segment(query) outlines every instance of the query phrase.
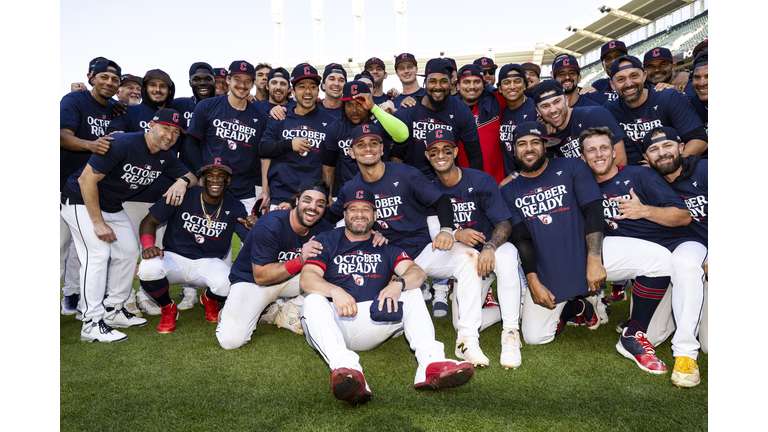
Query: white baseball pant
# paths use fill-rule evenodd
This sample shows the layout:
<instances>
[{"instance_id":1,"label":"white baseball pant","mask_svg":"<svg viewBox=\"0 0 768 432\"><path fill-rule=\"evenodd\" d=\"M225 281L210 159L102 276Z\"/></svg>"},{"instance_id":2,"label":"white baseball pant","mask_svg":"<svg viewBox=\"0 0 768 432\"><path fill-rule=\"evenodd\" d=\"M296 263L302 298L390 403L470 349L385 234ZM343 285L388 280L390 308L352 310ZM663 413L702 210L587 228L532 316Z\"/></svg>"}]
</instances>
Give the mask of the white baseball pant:
<instances>
[{"instance_id":1,"label":"white baseball pant","mask_svg":"<svg viewBox=\"0 0 768 432\"><path fill-rule=\"evenodd\" d=\"M232 284L225 304L220 314L220 319L216 331L216 336L222 348L227 349L233 349L241 347L250 340L262 312L268 305L279 297L295 297L300 295L299 281L301 273L279 284L263 287L254 283L240 282Z\"/></svg>"},{"instance_id":2,"label":"white baseball pant","mask_svg":"<svg viewBox=\"0 0 768 432\"><path fill-rule=\"evenodd\" d=\"M130 220L124 211L113 213L101 212L105 222L115 233L117 240L109 243L100 240L94 232L94 228L85 205L67 203L62 208L61 215L70 228L77 252L81 262L80 272L81 288L81 306L84 305L83 322L87 322L92 319L99 321L104 316L104 308L124 303L128 298L132 285L136 263L139 257L139 249Z\"/></svg>"},{"instance_id":3,"label":"white baseball pant","mask_svg":"<svg viewBox=\"0 0 768 432\"><path fill-rule=\"evenodd\" d=\"M655 346L661 344L674 332L671 342L674 357L684 356L697 359L699 349L701 345L697 339L700 334L700 323L706 327L709 324L704 321L707 287L702 266L708 255L707 247L697 242L689 241L681 244L671 253L672 283L672 288L667 291L661 301L651 321L646 335L649 341ZM704 329L705 340L709 330Z\"/></svg>"},{"instance_id":4,"label":"white baseball pant","mask_svg":"<svg viewBox=\"0 0 768 432\"><path fill-rule=\"evenodd\" d=\"M217 295L224 296L228 295L230 287L229 275L231 268L222 259L214 258L190 259L170 251L164 251L163 258L155 257L150 259L142 260L139 266L138 275L141 281L154 281L166 277L170 285L186 283L193 284L197 286L210 287L212 292Z\"/></svg>"},{"instance_id":5,"label":"white baseball pant","mask_svg":"<svg viewBox=\"0 0 768 432\"><path fill-rule=\"evenodd\" d=\"M374 301L359 302L356 316L351 318L341 318L334 304L320 294L311 294L306 297L302 310L302 325L309 345L318 351L332 370L342 367L355 369L362 372L357 351L369 350L376 347L394 335L398 330L403 329L406 338L415 354L418 364L414 384L425 381L426 366L432 362L445 360L443 343L435 340L435 333L433 325L421 293L420 289L410 289L403 292L398 300L403 302L403 320L398 322L375 322L370 319L370 306Z\"/></svg>"},{"instance_id":6,"label":"white baseball pant","mask_svg":"<svg viewBox=\"0 0 768 432\"><path fill-rule=\"evenodd\" d=\"M603 262L607 275L606 281L618 281L628 279L633 279L639 276L657 277L670 276L671 272L671 254L669 250L657 244L647 241L634 238L609 236L604 238L603 245ZM535 345L550 343L555 337L561 314L567 300L556 304L553 310L534 303L529 289L526 293L523 301L525 313L522 320L522 332L524 341L528 344Z\"/></svg>"},{"instance_id":7,"label":"white baseball pant","mask_svg":"<svg viewBox=\"0 0 768 432\"><path fill-rule=\"evenodd\" d=\"M75 294L80 294L80 280L79 278L80 264L69 227L61 216L60 218L60 276L64 281L64 287L62 287L63 295L67 296Z\"/></svg>"}]
</instances>

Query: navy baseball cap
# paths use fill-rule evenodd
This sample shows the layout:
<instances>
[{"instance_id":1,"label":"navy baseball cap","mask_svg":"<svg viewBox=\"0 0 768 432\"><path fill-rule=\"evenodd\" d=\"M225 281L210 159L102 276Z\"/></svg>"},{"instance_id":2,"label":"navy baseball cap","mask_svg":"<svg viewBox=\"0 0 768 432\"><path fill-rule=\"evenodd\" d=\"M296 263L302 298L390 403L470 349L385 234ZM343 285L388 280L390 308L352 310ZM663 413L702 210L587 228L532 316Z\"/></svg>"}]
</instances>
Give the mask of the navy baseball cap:
<instances>
[{"instance_id":1,"label":"navy baseball cap","mask_svg":"<svg viewBox=\"0 0 768 432\"><path fill-rule=\"evenodd\" d=\"M552 76L556 76L558 71L566 67L574 68L579 74L581 69L576 58L569 54L565 54L555 59L552 65Z\"/></svg>"},{"instance_id":2,"label":"navy baseball cap","mask_svg":"<svg viewBox=\"0 0 768 432\"><path fill-rule=\"evenodd\" d=\"M621 50L624 54L628 54L626 46L623 41L616 40L612 40L603 45L601 48L600 60L602 61L606 54L610 52L616 50Z\"/></svg>"},{"instance_id":3,"label":"navy baseball cap","mask_svg":"<svg viewBox=\"0 0 768 432\"><path fill-rule=\"evenodd\" d=\"M537 104L542 101L549 99L553 97L559 96L564 94L564 90L562 84L558 81L554 79L550 79L541 82L534 88L532 96L534 103ZM554 91L554 94L549 95L542 97L542 94L549 91Z\"/></svg>"},{"instance_id":4,"label":"navy baseball cap","mask_svg":"<svg viewBox=\"0 0 768 432\"><path fill-rule=\"evenodd\" d=\"M373 79L372 77L368 71L363 71L362 73L356 74L353 80L355 81L359 81L362 77L363 78L370 80L372 84L373 83Z\"/></svg>"},{"instance_id":5,"label":"navy baseball cap","mask_svg":"<svg viewBox=\"0 0 768 432\"><path fill-rule=\"evenodd\" d=\"M435 144L442 142L447 142L451 144L455 147L457 146L454 136L451 130L445 129L433 129L427 133L426 140L426 149Z\"/></svg>"},{"instance_id":6,"label":"navy baseball cap","mask_svg":"<svg viewBox=\"0 0 768 432\"><path fill-rule=\"evenodd\" d=\"M307 178L301 182L298 189L296 196L300 196L304 192L310 190L314 190L325 194L327 199L329 193L329 189L328 185L324 180L318 179ZM322 188L315 185L315 183L318 183L321 182L325 185L325 188Z\"/></svg>"},{"instance_id":7,"label":"navy baseball cap","mask_svg":"<svg viewBox=\"0 0 768 432\"><path fill-rule=\"evenodd\" d=\"M372 136L376 137L380 141L382 141L382 135L377 125L371 124L362 124L357 126L350 132L351 144L353 144L362 138L368 136Z\"/></svg>"},{"instance_id":8,"label":"navy baseball cap","mask_svg":"<svg viewBox=\"0 0 768 432\"><path fill-rule=\"evenodd\" d=\"M522 66L526 71L529 70L533 71L540 77L541 73L541 69L539 65L529 62L527 62L522 64Z\"/></svg>"},{"instance_id":9,"label":"navy baseball cap","mask_svg":"<svg viewBox=\"0 0 768 432\"><path fill-rule=\"evenodd\" d=\"M524 80L526 79L525 69L523 65L509 63L501 67L498 78L500 81L507 78L514 78L518 77Z\"/></svg>"},{"instance_id":10,"label":"navy baseball cap","mask_svg":"<svg viewBox=\"0 0 768 432\"><path fill-rule=\"evenodd\" d=\"M707 66L708 64L708 50L705 50L697 55L694 60L693 64L693 68L694 70L698 67L703 66Z\"/></svg>"},{"instance_id":11,"label":"navy baseball cap","mask_svg":"<svg viewBox=\"0 0 768 432\"><path fill-rule=\"evenodd\" d=\"M425 77L432 73L440 73L448 75L450 77L455 69L447 59L441 58L434 58L429 60L425 66L424 74L417 74L417 75Z\"/></svg>"},{"instance_id":12,"label":"navy baseball cap","mask_svg":"<svg viewBox=\"0 0 768 432\"><path fill-rule=\"evenodd\" d=\"M644 71L644 66L637 57L631 56L621 56L615 60L611 63L609 77L612 78L617 73L622 70L634 68L638 68ZM627 61L631 62L631 65L625 65L619 68L619 64L623 61Z\"/></svg>"},{"instance_id":13,"label":"navy baseball cap","mask_svg":"<svg viewBox=\"0 0 768 432\"><path fill-rule=\"evenodd\" d=\"M349 81L344 84L342 94L341 101L353 100L357 96L361 94L371 94L370 88L366 83L359 81Z\"/></svg>"},{"instance_id":14,"label":"navy baseball cap","mask_svg":"<svg viewBox=\"0 0 768 432\"><path fill-rule=\"evenodd\" d=\"M242 60L236 60L231 63L229 67L228 75L241 74L245 74L255 79L255 69L253 65L246 61Z\"/></svg>"},{"instance_id":15,"label":"navy baseball cap","mask_svg":"<svg viewBox=\"0 0 768 432\"><path fill-rule=\"evenodd\" d=\"M121 77L121 81L120 86L121 86L128 82L133 82L138 83L140 87L143 83L142 77L137 76L129 74L123 74Z\"/></svg>"},{"instance_id":16,"label":"navy baseball cap","mask_svg":"<svg viewBox=\"0 0 768 432\"><path fill-rule=\"evenodd\" d=\"M697 56L699 52L706 50L708 50L708 38L703 40L703 41L696 45L692 52L692 56L695 57Z\"/></svg>"},{"instance_id":17,"label":"navy baseball cap","mask_svg":"<svg viewBox=\"0 0 768 432\"><path fill-rule=\"evenodd\" d=\"M479 77L481 80L483 77L483 69L479 66L475 64L468 64L463 66L458 72L457 78L459 82L468 77L473 76Z\"/></svg>"},{"instance_id":18,"label":"navy baseball cap","mask_svg":"<svg viewBox=\"0 0 768 432\"><path fill-rule=\"evenodd\" d=\"M414 55L410 53L402 53L396 57L395 64L395 69L401 62L406 61L411 62L415 65L413 66L418 66L417 60L416 59Z\"/></svg>"},{"instance_id":19,"label":"navy baseball cap","mask_svg":"<svg viewBox=\"0 0 768 432\"><path fill-rule=\"evenodd\" d=\"M301 63L296 66L293 70L291 74L291 82L292 86L296 84L300 80L308 78L315 80L318 85L322 82L322 78L318 75L317 69L308 63Z\"/></svg>"},{"instance_id":20,"label":"navy baseball cap","mask_svg":"<svg viewBox=\"0 0 768 432\"><path fill-rule=\"evenodd\" d=\"M386 69L386 67L382 59L376 57L372 57L366 61L364 65L364 69L367 69L370 65L374 65L375 64L379 65L383 68Z\"/></svg>"},{"instance_id":21,"label":"navy baseball cap","mask_svg":"<svg viewBox=\"0 0 768 432\"><path fill-rule=\"evenodd\" d=\"M516 127L513 132L513 143L516 143L520 138L531 135L535 135L539 137L544 141L545 147L550 147L559 144L561 140L559 139L547 136L547 130L545 125L537 121L530 121L521 124Z\"/></svg>"},{"instance_id":22,"label":"navy baseball cap","mask_svg":"<svg viewBox=\"0 0 768 432\"><path fill-rule=\"evenodd\" d=\"M343 66L337 63L333 63L329 64L325 67L324 72L322 79L324 82L328 75L329 75L333 73L339 73L343 75L345 80L347 79L347 74Z\"/></svg>"},{"instance_id":23,"label":"navy baseball cap","mask_svg":"<svg viewBox=\"0 0 768 432\"><path fill-rule=\"evenodd\" d=\"M448 61L451 65L454 71L458 69L456 61L452 58L444 57L444 59Z\"/></svg>"},{"instance_id":24,"label":"navy baseball cap","mask_svg":"<svg viewBox=\"0 0 768 432\"><path fill-rule=\"evenodd\" d=\"M121 69L117 63L111 60L104 59L96 62L93 67L92 76L96 76L97 74L106 72L114 74L121 78ZM116 70L109 70L108 67L112 66Z\"/></svg>"},{"instance_id":25,"label":"navy baseball cap","mask_svg":"<svg viewBox=\"0 0 768 432\"><path fill-rule=\"evenodd\" d=\"M158 79L166 83L170 87L174 87L173 82L168 74L160 69L152 69L147 72L143 78L143 84L145 85L149 80L154 79Z\"/></svg>"},{"instance_id":26,"label":"navy baseball cap","mask_svg":"<svg viewBox=\"0 0 768 432\"><path fill-rule=\"evenodd\" d=\"M493 60L493 59L486 57L482 57L473 61L473 64L478 66L482 68L483 69L492 69L494 70L498 68L498 67Z\"/></svg>"},{"instance_id":27,"label":"navy baseball cap","mask_svg":"<svg viewBox=\"0 0 768 432\"><path fill-rule=\"evenodd\" d=\"M224 68L218 68L214 69L214 78L226 78L228 75L228 73L226 69Z\"/></svg>"},{"instance_id":28,"label":"navy baseball cap","mask_svg":"<svg viewBox=\"0 0 768 432\"><path fill-rule=\"evenodd\" d=\"M643 66L654 60L666 60L671 62L675 62L673 56L670 50L666 48L662 47L657 47L652 49L645 53L643 61Z\"/></svg>"},{"instance_id":29,"label":"navy baseball cap","mask_svg":"<svg viewBox=\"0 0 768 432\"><path fill-rule=\"evenodd\" d=\"M675 141L679 143L683 142L678 133L673 127L667 126L662 127L655 128L651 131L647 132L646 133L643 138L642 143L643 152L646 152L649 147L653 144L658 143L664 141L671 140ZM661 130L664 135L653 138L652 137L657 130Z\"/></svg>"},{"instance_id":30,"label":"navy baseball cap","mask_svg":"<svg viewBox=\"0 0 768 432\"><path fill-rule=\"evenodd\" d=\"M100 56L98 57L96 57L89 62L89 67L88 72L91 73L92 73L95 63L101 60L105 60L107 58Z\"/></svg>"},{"instance_id":31,"label":"navy baseball cap","mask_svg":"<svg viewBox=\"0 0 768 432\"><path fill-rule=\"evenodd\" d=\"M350 195L348 199L344 202L343 208L347 209L347 206L355 202L365 202L371 205L375 211L376 207L375 197L374 193L368 190L361 189L354 191L350 191Z\"/></svg>"},{"instance_id":32,"label":"navy baseball cap","mask_svg":"<svg viewBox=\"0 0 768 432\"><path fill-rule=\"evenodd\" d=\"M267 77L267 82L271 81L275 77L284 79L285 80L290 83L290 75L286 69L281 67L277 67L270 70Z\"/></svg>"},{"instance_id":33,"label":"navy baseball cap","mask_svg":"<svg viewBox=\"0 0 768 432\"><path fill-rule=\"evenodd\" d=\"M212 67L208 63L204 62L196 62L191 65L191 66L189 70L189 76L191 77L197 73L199 73L197 69L203 69L205 70L212 75L214 75L214 72Z\"/></svg>"},{"instance_id":34,"label":"navy baseball cap","mask_svg":"<svg viewBox=\"0 0 768 432\"><path fill-rule=\"evenodd\" d=\"M206 164L201 167L200 172L201 174L207 170L214 169L220 169L226 172L231 175L233 173L231 168L228 162L225 158L221 157L210 157L206 162Z\"/></svg>"},{"instance_id":35,"label":"navy baseball cap","mask_svg":"<svg viewBox=\"0 0 768 432\"><path fill-rule=\"evenodd\" d=\"M177 110L170 108L164 108L157 111L154 116L152 122L174 126L180 129L182 133L186 133L186 131L182 125L185 124L185 120L181 114Z\"/></svg>"}]
</instances>

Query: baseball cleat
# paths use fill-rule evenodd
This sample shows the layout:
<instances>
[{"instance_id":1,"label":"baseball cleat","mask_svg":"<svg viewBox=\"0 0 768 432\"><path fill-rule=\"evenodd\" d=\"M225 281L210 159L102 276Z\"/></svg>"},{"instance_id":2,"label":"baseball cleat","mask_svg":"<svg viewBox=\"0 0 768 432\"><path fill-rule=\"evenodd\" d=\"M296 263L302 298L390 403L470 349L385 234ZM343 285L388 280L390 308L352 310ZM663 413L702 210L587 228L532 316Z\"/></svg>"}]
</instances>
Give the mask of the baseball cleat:
<instances>
[{"instance_id":1,"label":"baseball cleat","mask_svg":"<svg viewBox=\"0 0 768 432\"><path fill-rule=\"evenodd\" d=\"M424 301L428 305L430 300L432 299L432 294L430 290L431 289L430 285L429 280L425 280L421 287L422 292Z\"/></svg>"},{"instance_id":2,"label":"baseball cleat","mask_svg":"<svg viewBox=\"0 0 768 432\"><path fill-rule=\"evenodd\" d=\"M160 315L161 313L160 307L156 304L152 298L147 295L144 291L140 289L136 296L136 301L137 299L139 309L149 315L155 316L156 315Z\"/></svg>"},{"instance_id":3,"label":"baseball cleat","mask_svg":"<svg viewBox=\"0 0 768 432\"><path fill-rule=\"evenodd\" d=\"M671 378L672 383L679 388L687 388L694 387L700 384L701 380L699 370L696 361L692 358L684 356L675 357L675 364Z\"/></svg>"},{"instance_id":4,"label":"baseball cleat","mask_svg":"<svg viewBox=\"0 0 768 432\"><path fill-rule=\"evenodd\" d=\"M112 307L105 307L104 322L109 326L118 328L137 327L147 325L147 319L137 317L131 313L121 304L118 304Z\"/></svg>"},{"instance_id":5,"label":"baseball cleat","mask_svg":"<svg viewBox=\"0 0 768 432\"><path fill-rule=\"evenodd\" d=\"M619 333L623 333L621 332L625 329L624 328L628 327L630 320L631 319L627 319L625 322L621 323L616 326L616 331Z\"/></svg>"},{"instance_id":6,"label":"baseball cleat","mask_svg":"<svg viewBox=\"0 0 768 432\"><path fill-rule=\"evenodd\" d=\"M455 355L461 359L469 361L475 366L487 367L489 364L489 359L484 354L479 346L479 341L476 339L465 339L456 342Z\"/></svg>"},{"instance_id":7,"label":"baseball cleat","mask_svg":"<svg viewBox=\"0 0 768 432\"><path fill-rule=\"evenodd\" d=\"M159 323L157 329L159 333L169 333L173 332L176 328L176 321L179 315L178 309L176 304L172 302L169 305L161 307L161 318Z\"/></svg>"},{"instance_id":8,"label":"baseball cleat","mask_svg":"<svg viewBox=\"0 0 768 432\"><path fill-rule=\"evenodd\" d=\"M626 299L625 289L627 281L623 281L619 282L611 282L612 287L612 291L609 297L611 301L619 302Z\"/></svg>"},{"instance_id":9,"label":"baseball cleat","mask_svg":"<svg viewBox=\"0 0 768 432\"><path fill-rule=\"evenodd\" d=\"M205 309L206 316L206 320L210 322L219 322L219 311L218 302L207 297L204 291L200 297L200 301L203 305Z\"/></svg>"},{"instance_id":10,"label":"baseball cleat","mask_svg":"<svg viewBox=\"0 0 768 432\"><path fill-rule=\"evenodd\" d=\"M449 315L449 307L446 301L434 299L432 307L432 313L433 317L438 318L443 318Z\"/></svg>"},{"instance_id":11,"label":"baseball cleat","mask_svg":"<svg viewBox=\"0 0 768 432\"><path fill-rule=\"evenodd\" d=\"M587 322L586 318L580 315L580 316L571 317L566 323L566 325L571 326L577 327L580 326L585 326Z\"/></svg>"},{"instance_id":12,"label":"baseball cleat","mask_svg":"<svg viewBox=\"0 0 768 432\"><path fill-rule=\"evenodd\" d=\"M79 300L79 294L74 294L63 297L61 303L62 307L61 312L62 315L73 315L77 314L77 308Z\"/></svg>"},{"instance_id":13,"label":"baseball cleat","mask_svg":"<svg viewBox=\"0 0 768 432\"><path fill-rule=\"evenodd\" d=\"M501 345L502 349L501 353L500 362L501 366L508 370L509 368L516 369L521 365L521 344L518 329L504 328L501 337Z\"/></svg>"},{"instance_id":14,"label":"baseball cleat","mask_svg":"<svg viewBox=\"0 0 768 432\"><path fill-rule=\"evenodd\" d=\"M415 384L414 388L418 390L437 390L442 388L457 387L467 382L472 376L474 372L474 367L469 361L460 362L450 359L440 361L431 363L427 365L425 373L425 381Z\"/></svg>"},{"instance_id":15,"label":"baseball cleat","mask_svg":"<svg viewBox=\"0 0 768 432\"><path fill-rule=\"evenodd\" d=\"M333 371L330 380L333 393L337 399L347 401L352 407L363 404L372 399L372 394L367 388L363 374L359 371L349 368L338 368Z\"/></svg>"},{"instance_id":16,"label":"baseball cleat","mask_svg":"<svg viewBox=\"0 0 768 432\"><path fill-rule=\"evenodd\" d=\"M84 323L81 332L81 341L92 342L118 342L127 339L127 335L114 329L105 323L103 319L96 321L91 320L91 321Z\"/></svg>"},{"instance_id":17,"label":"baseball cleat","mask_svg":"<svg viewBox=\"0 0 768 432\"><path fill-rule=\"evenodd\" d=\"M177 306L178 310L187 310L192 309L197 302L197 289L194 287L184 287L182 292L183 294L183 298L179 305Z\"/></svg>"},{"instance_id":18,"label":"baseball cleat","mask_svg":"<svg viewBox=\"0 0 768 432\"><path fill-rule=\"evenodd\" d=\"M284 305L280 307L278 312L274 319L274 324L281 328L284 328L292 331L298 334L304 334L301 322L301 307L303 304L303 296L296 296L298 297L286 301Z\"/></svg>"},{"instance_id":19,"label":"baseball cleat","mask_svg":"<svg viewBox=\"0 0 768 432\"><path fill-rule=\"evenodd\" d=\"M489 289L488 293L487 293L483 307L496 307L500 306L498 302L494 298L492 290Z\"/></svg>"},{"instance_id":20,"label":"baseball cleat","mask_svg":"<svg viewBox=\"0 0 768 432\"><path fill-rule=\"evenodd\" d=\"M599 294L593 297L597 297L595 308L600 318L600 324L607 324L609 321L610 308L610 304L606 298L605 299L604 291L600 290Z\"/></svg>"},{"instance_id":21,"label":"baseball cleat","mask_svg":"<svg viewBox=\"0 0 768 432\"><path fill-rule=\"evenodd\" d=\"M141 318L143 316L141 311L138 307L136 303L136 293L132 288L128 300L124 303L124 307L130 312L136 316Z\"/></svg>"},{"instance_id":22,"label":"baseball cleat","mask_svg":"<svg viewBox=\"0 0 768 432\"><path fill-rule=\"evenodd\" d=\"M667 367L655 354L654 346L648 340L643 332L638 331L633 335L628 335L628 328L625 328L616 345L617 351L625 357L635 362L644 371L654 374L663 374L667 372Z\"/></svg>"},{"instance_id":23,"label":"baseball cleat","mask_svg":"<svg viewBox=\"0 0 768 432\"><path fill-rule=\"evenodd\" d=\"M600 300L598 296L594 295L581 300L585 304L584 310L581 315L587 319L586 327L591 330L595 330L600 327L601 321L598 311L597 306Z\"/></svg>"}]
</instances>

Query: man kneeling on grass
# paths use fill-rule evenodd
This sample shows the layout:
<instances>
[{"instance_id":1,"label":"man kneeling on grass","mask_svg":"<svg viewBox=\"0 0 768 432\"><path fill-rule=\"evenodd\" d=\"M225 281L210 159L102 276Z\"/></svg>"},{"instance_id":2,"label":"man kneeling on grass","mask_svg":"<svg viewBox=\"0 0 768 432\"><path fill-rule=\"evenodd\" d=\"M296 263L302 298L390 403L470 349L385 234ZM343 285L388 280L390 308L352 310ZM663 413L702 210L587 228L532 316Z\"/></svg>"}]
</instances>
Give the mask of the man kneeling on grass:
<instances>
[{"instance_id":1,"label":"man kneeling on grass","mask_svg":"<svg viewBox=\"0 0 768 432\"><path fill-rule=\"evenodd\" d=\"M306 262L302 270L301 289L308 294L304 302L301 321L308 343L321 354L332 370L330 381L334 396L355 406L367 402L373 396L364 378L358 356L354 351L372 349L403 330L418 363L414 384L415 389L436 389L458 386L467 382L475 372L472 363L445 359L443 343L435 340L435 331L420 290L427 274L401 248L387 244L374 247L372 228L376 218L376 207L373 193L366 190L358 190L350 194L344 205L345 228L329 231L318 235L315 240L323 245L320 253Z\"/></svg>"}]
</instances>

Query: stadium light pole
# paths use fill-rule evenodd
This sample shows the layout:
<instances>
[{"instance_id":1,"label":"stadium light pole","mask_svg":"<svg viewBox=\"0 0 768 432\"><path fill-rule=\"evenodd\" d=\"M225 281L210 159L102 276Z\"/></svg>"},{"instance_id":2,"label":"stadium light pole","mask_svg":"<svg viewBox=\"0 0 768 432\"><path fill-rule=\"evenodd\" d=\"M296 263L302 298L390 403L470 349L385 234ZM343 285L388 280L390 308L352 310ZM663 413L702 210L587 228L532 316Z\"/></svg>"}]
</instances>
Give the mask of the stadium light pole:
<instances>
[{"instance_id":1,"label":"stadium light pole","mask_svg":"<svg viewBox=\"0 0 768 432\"><path fill-rule=\"evenodd\" d=\"M352 11L354 23L354 45L355 61L362 61L365 51L365 32L364 9L364 0L352 0Z\"/></svg>"},{"instance_id":2,"label":"stadium light pole","mask_svg":"<svg viewBox=\"0 0 768 432\"><path fill-rule=\"evenodd\" d=\"M276 63L279 65L283 65L285 61L284 54L285 42L284 37L283 14L283 0L271 0L271 8L272 18L274 25L273 27L274 31L274 46Z\"/></svg>"},{"instance_id":3,"label":"stadium light pole","mask_svg":"<svg viewBox=\"0 0 768 432\"><path fill-rule=\"evenodd\" d=\"M397 54L407 51L407 29L406 6L406 0L395 0L394 5L397 16L395 32L396 38L396 50Z\"/></svg>"},{"instance_id":4,"label":"stadium light pole","mask_svg":"<svg viewBox=\"0 0 768 432\"><path fill-rule=\"evenodd\" d=\"M324 34L323 11L323 0L311 0L311 14L314 21L314 58L313 62L319 65L324 57Z\"/></svg>"}]
</instances>

